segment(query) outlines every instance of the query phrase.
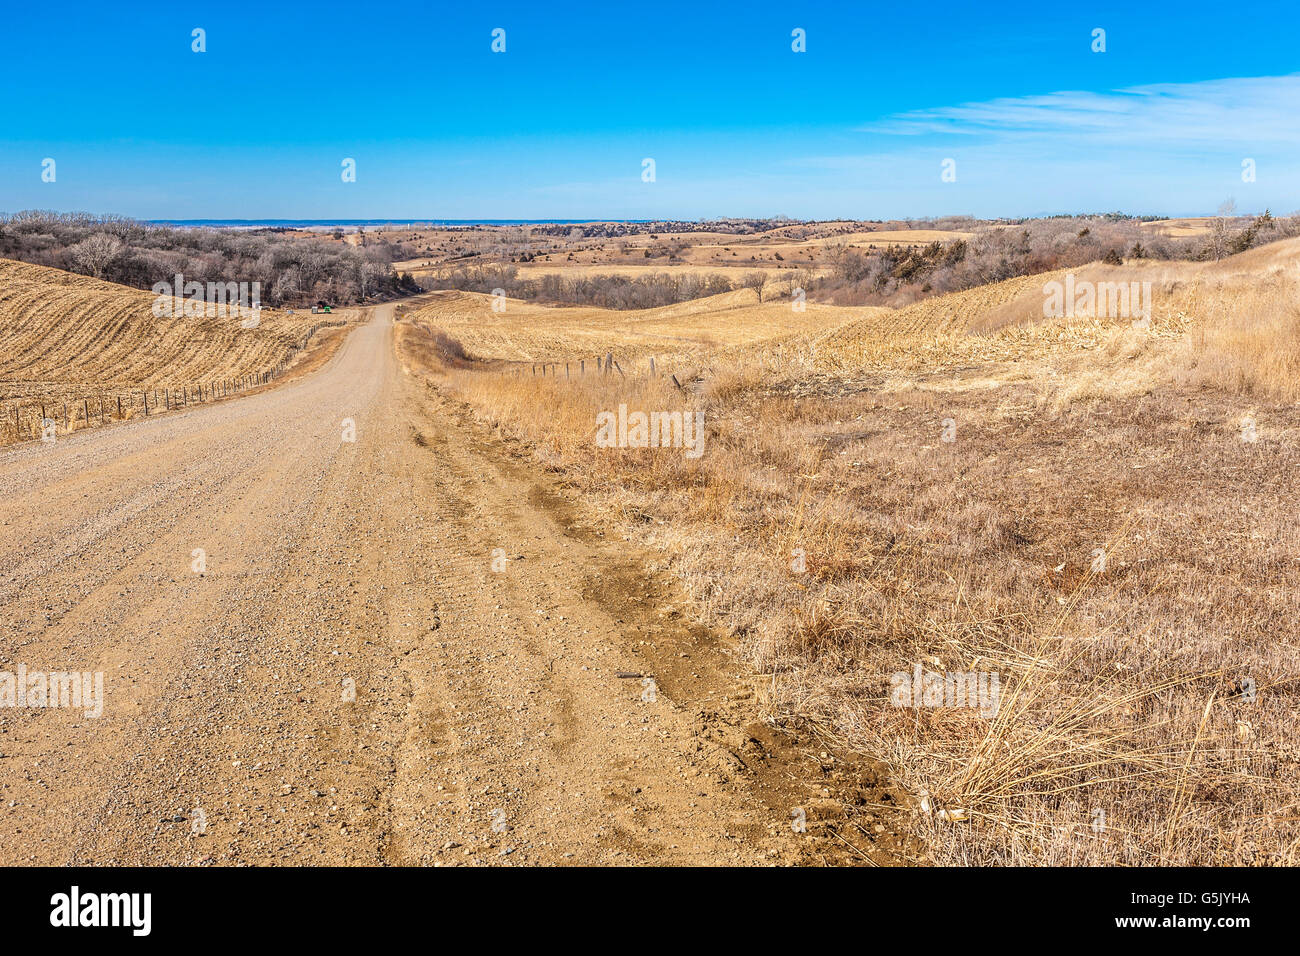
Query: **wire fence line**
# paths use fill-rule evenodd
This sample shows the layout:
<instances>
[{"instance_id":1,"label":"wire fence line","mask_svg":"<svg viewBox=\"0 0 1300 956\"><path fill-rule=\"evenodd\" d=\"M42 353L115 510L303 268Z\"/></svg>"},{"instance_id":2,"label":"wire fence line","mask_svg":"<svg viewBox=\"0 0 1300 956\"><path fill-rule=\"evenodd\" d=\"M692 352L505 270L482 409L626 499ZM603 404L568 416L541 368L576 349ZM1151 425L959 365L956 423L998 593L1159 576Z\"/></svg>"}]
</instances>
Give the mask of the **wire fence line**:
<instances>
[{"instance_id":1,"label":"wire fence line","mask_svg":"<svg viewBox=\"0 0 1300 956\"><path fill-rule=\"evenodd\" d=\"M46 434L65 434L89 427L99 427L113 422L147 417L191 406L219 401L272 382L283 374L321 328L347 325L342 319L314 323L275 367L232 377L149 388L120 390L114 388L98 389L74 399L48 398L44 401L17 401L0 406L0 442L15 442L39 438Z\"/></svg>"},{"instance_id":2,"label":"wire fence line","mask_svg":"<svg viewBox=\"0 0 1300 956\"><path fill-rule=\"evenodd\" d=\"M5 408L3 421L11 441L40 437L53 427L53 434L65 434L87 427L98 427L112 422L150 416L194 405L218 401L272 381L284 371L283 365L271 369L215 381L122 392L112 388L66 401L55 398L43 402L15 403Z\"/></svg>"},{"instance_id":3,"label":"wire fence line","mask_svg":"<svg viewBox=\"0 0 1300 956\"><path fill-rule=\"evenodd\" d=\"M533 376L549 376L557 378L562 374L567 379L571 379L574 375L583 376L588 373L586 358L560 362L528 363ZM616 372L621 376L626 378L627 374L610 351L603 359L599 355L593 359L594 373L607 375ZM660 374L656 366L655 358L651 356L648 360L647 372L650 377L655 377ZM524 363L520 362L515 367L515 376L524 376ZM683 387L674 373L667 376L677 388ZM633 375L641 370L633 368Z\"/></svg>"}]
</instances>

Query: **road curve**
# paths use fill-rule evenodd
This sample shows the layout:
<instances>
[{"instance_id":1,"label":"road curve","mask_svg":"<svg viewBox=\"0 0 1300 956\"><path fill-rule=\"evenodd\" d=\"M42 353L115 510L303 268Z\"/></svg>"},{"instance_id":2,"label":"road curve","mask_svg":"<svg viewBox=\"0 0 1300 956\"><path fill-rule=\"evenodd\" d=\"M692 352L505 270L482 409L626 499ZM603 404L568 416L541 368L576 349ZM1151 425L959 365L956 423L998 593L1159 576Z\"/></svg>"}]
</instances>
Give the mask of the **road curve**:
<instances>
[{"instance_id":1,"label":"road curve","mask_svg":"<svg viewBox=\"0 0 1300 956\"><path fill-rule=\"evenodd\" d=\"M400 363L394 351L392 307L378 307L319 372L258 394L0 451L0 673L90 672L103 674L103 713L60 707L0 706L0 864L269 864L766 863L798 861L786 808L766 803L743 780L745 736L712 720L725 701L689 709L663 688L616 676L646 669L641 645L693 667L693 649L677 650L683 628L660 627L659 593L640 587L625 547L579 525L528 462L491 441Z\"/></svg>"}]
</instances>

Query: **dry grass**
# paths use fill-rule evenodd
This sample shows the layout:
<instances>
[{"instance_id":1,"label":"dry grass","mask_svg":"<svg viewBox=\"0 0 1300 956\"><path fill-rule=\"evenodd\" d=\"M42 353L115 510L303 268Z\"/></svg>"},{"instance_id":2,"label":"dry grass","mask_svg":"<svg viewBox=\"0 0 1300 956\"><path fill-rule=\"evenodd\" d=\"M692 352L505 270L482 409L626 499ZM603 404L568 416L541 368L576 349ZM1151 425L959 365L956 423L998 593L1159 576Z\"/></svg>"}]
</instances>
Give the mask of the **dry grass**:
<instances>
[{"instance_id":1,"label":"dry grass","mask_svg":"<svg viewBox=\"0 0 1300 956\"><path fill-rule=\"evenodd\" d=\"M272 369L288 359L303 343L310 328L325 317L300 311L292 315L274 310L262 310L259 327L245 330L236 317L158 318L152 314L153 294L53 269L0 259L0 441L28 438L44 404L63 432L62 406L69 405L69 425L90 406L91 420L97 422L102 400L106 419L117 418L117 397L126 398L122 418L144 391L218 386ZM20 423L15 436L14 412L18 410Z\"/></svg>"},{"instance_id":2,"label":"dry grass","mask_svg":"<svg viewBox=\"0 0 1300 956\"><path fill-rule=\"evenodd\" d=\"M1026 294L1016 283L784 339L787 360L778 364L769 343L692 354L704 374L685 392L647 375L543 378L477 363L436 373L441 386L570 476L599 513L622 515L624 528L668 552L705 620L741 635L750 666L767 688L772 719L808 723L844 746L888 760L915 800L911 825L935 862L1017 864L1293 864L1300 853L1298 754L1300 685L1291 631L1300 592L1300 536L1293 524L1293 477L1300 463L1300 413L1289 388L1298 348L1290 275L1226 263L1153 278L1161 291L1149 327L1108 319L1008 322L993 312ZM635 409L699 409L709 428L705 454L695 462L673 449L596 449L595 414L621 403ZM891 677L919 665L936 672L996 672L1002 692L996 717L965 708L891 707ZM621 329L605 329L589 341L621 354ZM1242 417L1257 422L1257 441L1243 440Z\"/></svg>"},{"instance_id":3,"label":"dry grass","mask_svg":"<svg viewBox=\"0 0 1300 956\"><path fill-rule=\"evenodd\" d=\"M1207 235L1213 230L1214 217L1191 217L1176 219L1156 220L1142 223L1141 227L1154 233L1174 237L1183 237Z\"/></svg>"},{"instance_id":4,"label":"dry grass","mask_svg":"<svg viewBox=\"0 0 1300 956\"><path fill-rule=\"evenodd\" d=\"M1186 377L1188 381L1280 401L1300 401L1300 282L1294 274L1276 274L1266 277L1239 294L1226 294L1211 304L1212 316L1189 336L1178 364L1188 369Z\"/></svg>"},{"instance_id":5,"label":"dry grass","mask_svg":"<svg viewBox=\"0 0 1300 956\"><path fill-rule=\"evenodd\" d=\"M794 336L834 328L854 316L890 310L840 307L808 304L804 312L793 312L788 296L759 304L756 292L748 289L653 309L624 311L587 307L549 307L512 299L504 301L504 311L493 311L493 297L477 293L441 291L422 298L424 303L414 314L414 319L434 324L462 343L469 353L480 359L498 359L513 362L591 362L614 347L619 363L630 369L632 363L648 364L648 358L689 363L720 349L772 345Z\"/></svg>"}]
</instances>

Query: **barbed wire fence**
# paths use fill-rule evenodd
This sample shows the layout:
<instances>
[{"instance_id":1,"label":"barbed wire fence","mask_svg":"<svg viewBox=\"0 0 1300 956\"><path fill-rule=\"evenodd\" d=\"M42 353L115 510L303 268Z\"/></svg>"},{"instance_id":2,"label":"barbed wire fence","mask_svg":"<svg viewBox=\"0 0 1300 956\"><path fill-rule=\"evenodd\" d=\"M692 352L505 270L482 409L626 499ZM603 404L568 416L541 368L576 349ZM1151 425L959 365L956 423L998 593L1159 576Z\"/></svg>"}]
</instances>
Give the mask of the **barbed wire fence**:
<instances>
[{"instance_id":1,"label":"barbed wire fence","mask_svg":"<svg viewBox=\"0 0 1300 956\"><path fill-rule=\"evenodd\" d=\"M115 388L99 389L73 398L47 397L43 400L15 400L0 407L0 443L8 444L41 438L44 434L65 435L92 427L100 427L117 422L149 417L195 406L221 401L271 383L284 374L320 328L346 325L344 321L326 321L313 324L276 366L240 375L187 383L159 385L149 388L120 390Z\"/></svg>"}]
</instances>

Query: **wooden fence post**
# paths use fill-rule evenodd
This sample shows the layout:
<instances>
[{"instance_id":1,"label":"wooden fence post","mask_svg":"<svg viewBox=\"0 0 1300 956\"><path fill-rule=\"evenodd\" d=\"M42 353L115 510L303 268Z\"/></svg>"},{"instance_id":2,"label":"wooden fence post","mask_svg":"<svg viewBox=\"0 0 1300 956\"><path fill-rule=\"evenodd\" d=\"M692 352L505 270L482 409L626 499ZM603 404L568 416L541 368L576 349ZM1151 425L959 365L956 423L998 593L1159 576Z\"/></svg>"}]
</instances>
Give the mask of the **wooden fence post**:
<instances>
[{"instance_id":1,"label":"wooden fence post","mask_svg":"<svg viewBox=\"0 0 1300 956\"><path fill-rule=\"evenodd\" d=\"M612 356L612 352L607 353L605 360L605 373L608 374L611 370L611 365L613 361Z\"/></svg>"}]
</instances>

